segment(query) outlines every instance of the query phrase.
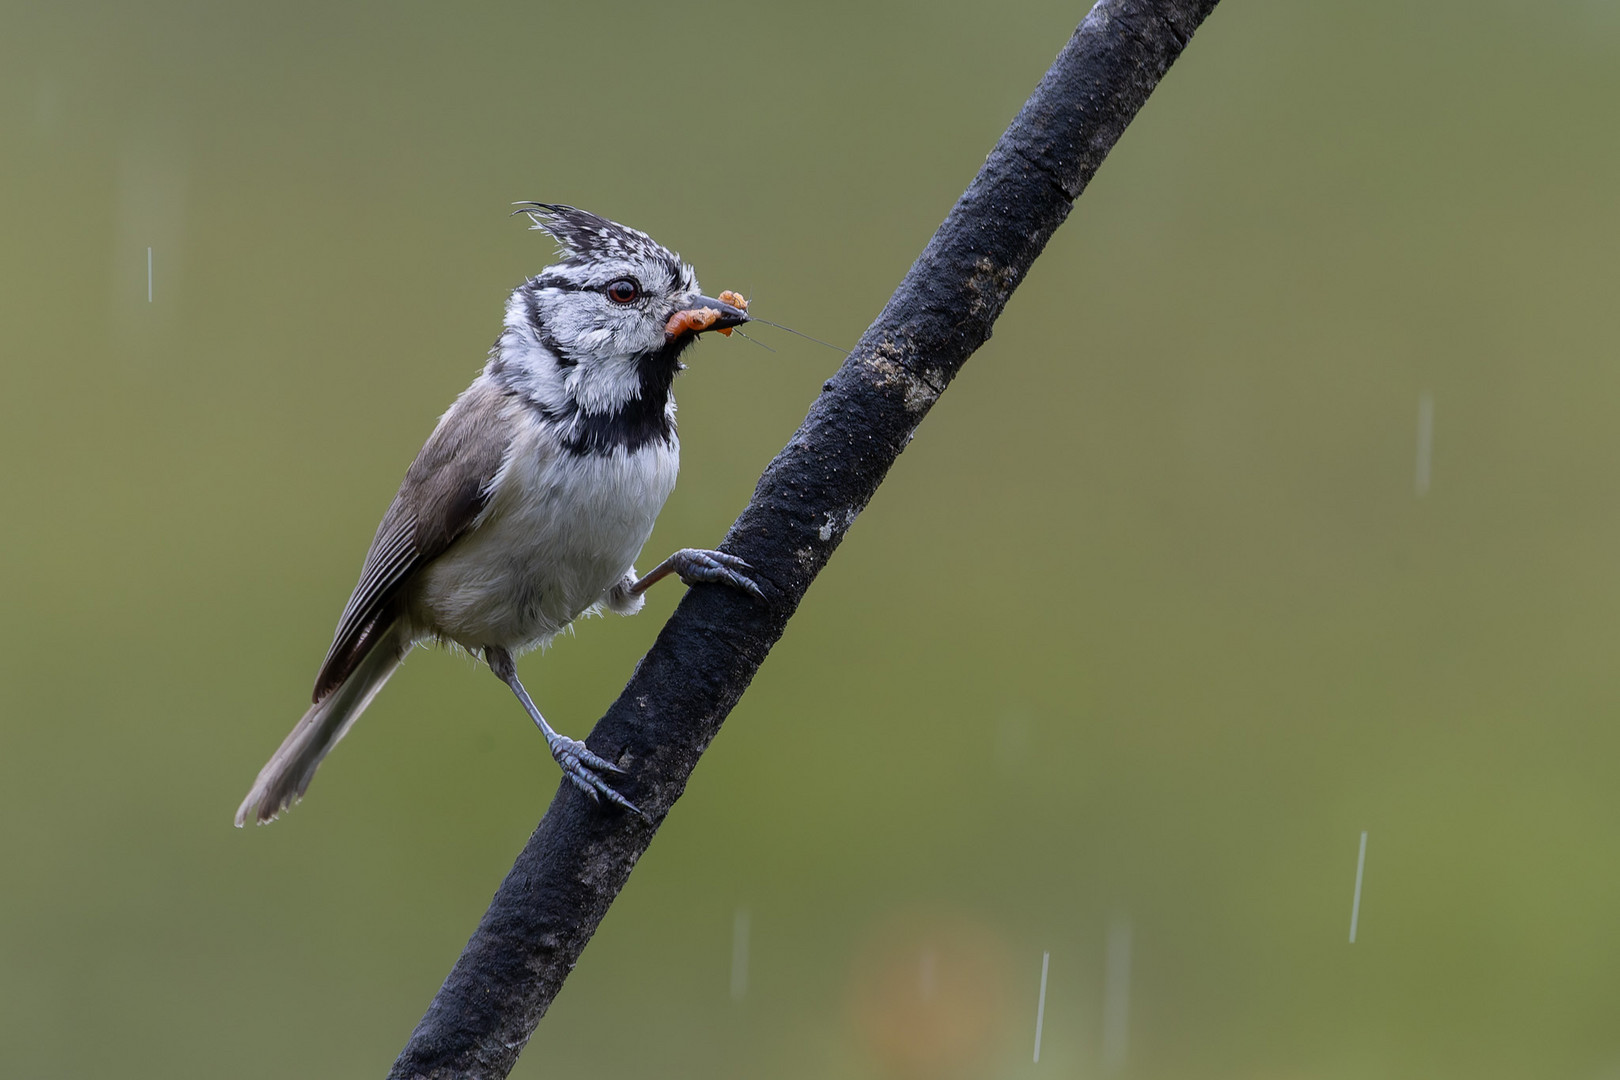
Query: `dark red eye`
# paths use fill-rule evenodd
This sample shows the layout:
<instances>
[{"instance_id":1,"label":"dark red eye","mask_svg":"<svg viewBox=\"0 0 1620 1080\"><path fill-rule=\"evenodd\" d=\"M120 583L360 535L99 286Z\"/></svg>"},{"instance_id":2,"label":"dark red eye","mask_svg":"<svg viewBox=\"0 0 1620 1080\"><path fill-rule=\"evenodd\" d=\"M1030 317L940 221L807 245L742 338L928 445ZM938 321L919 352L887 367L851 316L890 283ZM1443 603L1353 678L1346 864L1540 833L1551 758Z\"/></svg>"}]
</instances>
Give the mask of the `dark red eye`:
<instances>
[{"instance_id":1,"label":"dark red eye","mask_svg":"<svg viewBox=\"0 0 1620 1080\"><path fill-rule=\"evenodd\" d=\"M633 278L622 278L612 282L607 286L606 293L608 297L616 303L625 304L632 302L638 297L640 292L638 284Z\"/></svg>"}]
</instances>

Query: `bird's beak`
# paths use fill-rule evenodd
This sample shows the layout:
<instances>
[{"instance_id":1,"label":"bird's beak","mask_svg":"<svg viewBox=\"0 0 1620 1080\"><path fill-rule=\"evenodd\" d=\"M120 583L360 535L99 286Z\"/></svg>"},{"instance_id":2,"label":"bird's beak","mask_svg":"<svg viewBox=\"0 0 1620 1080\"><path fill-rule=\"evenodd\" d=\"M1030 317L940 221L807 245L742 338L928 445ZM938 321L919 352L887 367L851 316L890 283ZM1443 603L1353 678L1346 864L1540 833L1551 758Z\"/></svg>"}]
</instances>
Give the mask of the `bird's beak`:
<instances>
[{"instance_id":1,"label":"bird's beak","mask_svg":"<svg viewBox=\"0 0 1620 1080\"><path fill-rule=\"evenodd\" d=\"M728 292L723 294L724 300L701 296L688 308L675 312L666 323L666 338L673 340L689 333L694 335L709 330L716 330L729 336L729 329L750 321L746 309L747 302L736 294Z\"/></svg>"}]
</instances>

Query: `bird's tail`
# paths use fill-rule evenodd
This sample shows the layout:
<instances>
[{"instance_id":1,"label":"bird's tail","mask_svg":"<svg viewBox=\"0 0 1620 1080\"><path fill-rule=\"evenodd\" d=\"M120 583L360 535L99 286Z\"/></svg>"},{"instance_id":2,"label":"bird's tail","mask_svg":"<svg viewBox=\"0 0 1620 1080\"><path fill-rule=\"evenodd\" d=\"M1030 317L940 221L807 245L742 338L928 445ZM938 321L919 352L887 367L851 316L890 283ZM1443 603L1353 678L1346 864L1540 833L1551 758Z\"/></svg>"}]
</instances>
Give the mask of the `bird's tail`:
<instances>
[{"instance_id":1,"label":"bird's tail","mask_svg":"<svg viewBox=\"0 0 1620 1080\"><path fill-rule=\"evenodd\" d=\"M343 737L401 663L410 643L397 622L383 634L347 679L309 709L258 774L254 784L234 816L236 826L241 828L252 815L260 824L270 821L304 795L316 770L331 748Z\"/></svg>"}]
</instances>

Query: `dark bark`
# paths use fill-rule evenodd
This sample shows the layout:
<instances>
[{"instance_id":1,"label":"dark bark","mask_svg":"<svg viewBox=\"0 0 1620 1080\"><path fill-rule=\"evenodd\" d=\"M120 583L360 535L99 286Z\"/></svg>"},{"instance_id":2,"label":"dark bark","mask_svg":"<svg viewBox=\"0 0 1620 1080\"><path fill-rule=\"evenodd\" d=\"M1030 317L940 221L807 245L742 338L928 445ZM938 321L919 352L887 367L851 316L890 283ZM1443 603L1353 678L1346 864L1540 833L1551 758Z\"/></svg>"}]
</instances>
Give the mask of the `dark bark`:
<instances>
[{"instance_id":1,"label":"dark bark","mask_svg":"<svg viewBox=\"0 0 1620 1080\"><path fill-rule=\"evenodd\" d=\"M394 1078L505 1077L708 746L820 571L932 405L969 356L987 339L1002 308L1107 154L1217 0L1102 0L1086 17L880 314L818 397L801 427L767 470L721 547L750 562L772 599L762 605L738 591L709 585L690 589L619 697L588 738L592 749L628 768L618 788L647 812L647 820L593 802L565 782L389 1075Z\"/></svg>"}]
</instances>

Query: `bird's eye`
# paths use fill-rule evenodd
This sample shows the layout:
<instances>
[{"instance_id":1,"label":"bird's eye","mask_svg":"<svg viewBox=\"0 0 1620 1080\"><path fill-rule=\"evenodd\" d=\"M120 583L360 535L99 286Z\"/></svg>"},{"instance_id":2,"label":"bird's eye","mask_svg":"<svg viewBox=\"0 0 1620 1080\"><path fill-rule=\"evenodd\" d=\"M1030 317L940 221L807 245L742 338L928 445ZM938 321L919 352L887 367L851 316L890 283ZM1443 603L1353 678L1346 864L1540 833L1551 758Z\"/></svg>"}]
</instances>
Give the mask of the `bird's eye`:
<instances>
[{"instance_id":1,"label":"bird's eye","mask_svg":"<svg viewBox=\"0 0 1620 1080\"><path fill-rule=\"evenodd\" d=\"M641 294L638 283L633 278L621 278L610 283L606 289L606 295L616 303L625 304L632 302Z\"/></svg>"}]
</instances>

